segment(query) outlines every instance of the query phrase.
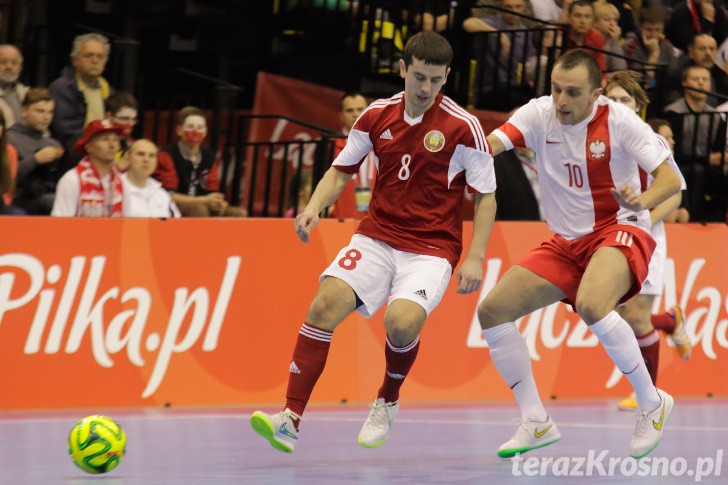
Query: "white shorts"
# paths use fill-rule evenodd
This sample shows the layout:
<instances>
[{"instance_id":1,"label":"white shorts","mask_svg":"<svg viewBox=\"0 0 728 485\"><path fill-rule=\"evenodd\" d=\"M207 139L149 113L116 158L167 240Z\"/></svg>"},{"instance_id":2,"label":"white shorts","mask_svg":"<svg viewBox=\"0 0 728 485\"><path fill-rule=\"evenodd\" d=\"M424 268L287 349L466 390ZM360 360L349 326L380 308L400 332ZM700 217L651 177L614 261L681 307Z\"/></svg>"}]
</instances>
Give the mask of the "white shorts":
<instances>
[{"instance_id":1,"label":"white shorts","mask_svg":"<svg viewBox=\"0 0 728 485\"><path fill-rule=\"evenodd\" d=\"M336 258L320 277L320 282L326 276L334 276L344 281L352 288L363 304L356 310L369 319L389 298L388 303L396 299L406 299L421 305L428 315L440 302L449 283L452 273L452 267L446 259L434 256L413 253L397 250L382 242L356 233L348 245L340 251Z\"/></svg>"},{"instance_id":2,"label":"white shorts","mask_svg":"<svg viewBox=\"0 0 728 485\"><path fill-rule=\"evenodd\" d=\"M656 243L656 246L650 261L648 269L648 275L643 283L639 295L659 296L662 294L664 285L664 275L667 256L667 247L666 236L663 223L660 227L654 226L651 234Z\"/></svg>"}]
</instances>

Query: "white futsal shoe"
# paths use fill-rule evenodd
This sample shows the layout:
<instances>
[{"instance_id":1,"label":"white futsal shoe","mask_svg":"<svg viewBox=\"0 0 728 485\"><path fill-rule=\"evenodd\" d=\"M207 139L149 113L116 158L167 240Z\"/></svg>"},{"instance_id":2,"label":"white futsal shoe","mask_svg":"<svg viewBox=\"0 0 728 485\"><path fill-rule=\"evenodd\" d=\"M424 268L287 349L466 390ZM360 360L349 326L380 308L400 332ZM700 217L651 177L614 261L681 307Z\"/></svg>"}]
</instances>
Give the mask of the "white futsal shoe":
<instances>
[{"instance_id":1,"label":"white futsal shoe","mask_svg":"<svg viewBox=\"0 0 728 485\"><path fill-rule=\"evenodd\" d=\"M522 419L519 428L513 437L499 448L497 453L500 458L509 458L518 454L522 454L534 449L540 448L554 443L561 439L561 435L552 419L549 416L545 422L537 422L526 418Z\"/></svg>"},{"instance_id":2,"label":"white futsal shoe","mask_svg":"<svg viewBox=\"0 0 728 485\"><path fill-rule=\"evenodd\" d=\"M665 423L672 413L674 406L674 400L672 396L661 390L657 389L661 402L660 406L653 410L640 410L637 414L637 421L634 433L630 445L630 456L637 459L644 457L657 447L662 437Z\"/></svg>"},{"instance_id":3,"label":"white futsal shoe","mask_svg":"<svg viewBox=\"0 0 728 485\"><path fill-rule=\"evenodd\" d=\"M273 415L269 415L260 411L256 411L251 415L250 422L254 431L269 441L274 448L285 453L293 453L296 444L298 440L298 431L294 425L293 419L300 420L299 416L287 408L285 410Z\"/></svg>"},{"instance_id":4,"label":"white futsal shoe","mask_svg":"<svg viewBox=\"0 0 728 485\"><path fill-rule=\"evenodd\" d=\"M384 398L378 398L370 406L371 409L368 417L362 427L358 436L358 443L362 446L368 448L375 448L386 442L393 421L398 411L399 406L398 401L393 403L385 403Z\"/></svg>"}]
</instances>

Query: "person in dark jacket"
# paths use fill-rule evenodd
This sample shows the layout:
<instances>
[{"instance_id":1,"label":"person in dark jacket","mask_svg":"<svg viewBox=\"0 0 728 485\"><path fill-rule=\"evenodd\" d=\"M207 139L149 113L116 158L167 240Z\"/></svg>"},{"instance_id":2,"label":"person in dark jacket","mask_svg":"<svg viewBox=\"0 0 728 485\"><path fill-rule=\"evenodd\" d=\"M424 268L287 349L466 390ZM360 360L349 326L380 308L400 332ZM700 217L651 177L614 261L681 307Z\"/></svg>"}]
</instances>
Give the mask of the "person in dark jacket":
<instances>
[{"instance_id":1,"label":"person in dark jacket","mask_svg":"<svg viewBox=\"0 0 728 485\"><path fill-rule=\"evenodd\" d=\"M207 125L204 113L200 108L189 106L179 111L176 133L179 140L164 147L158 154L158 166L153 176L169 191L183 216L188 217L212 217L216 216L237 217L245 217L247 214L245 209L241 207L229 206L223 194L218 191L219 183L214 153L208 148L201 146L207 134Z\"/></svg>"},{"instance_id":2,"label":"person in dark jacket","mask_svg":"<svg viewBox=\"0 0 728 485\"><path fill-rule=\"evenodd\" d=\"M36 87L29 89L22 105L21 120L8 130L8 140L18 151L18 166L13 204L31 215L49 215L53 206L59 161L65 152L59 140L44 135L54 115L54 101L47 89Z\"/></svg>"},{"instance_id":3,"label":"person in dark jacket","mask_svg":"<svg viewBox=\"0 0 728 485\"><path fill-rule=\"evenodd\" d=\"M60 76L48 86L55 102L55 114L51 127L52 135L61 142L67 152L61 165L60 174L75 166L83 156L75 150L75 144L82 135L84 127L91 121L105 119L104 101L113 91L108 82L102 77L110 52L109 40L104 36L94 33L78 35L74 40L70 57L72 65L64 68Z\"/></svg>"}]
</instances>

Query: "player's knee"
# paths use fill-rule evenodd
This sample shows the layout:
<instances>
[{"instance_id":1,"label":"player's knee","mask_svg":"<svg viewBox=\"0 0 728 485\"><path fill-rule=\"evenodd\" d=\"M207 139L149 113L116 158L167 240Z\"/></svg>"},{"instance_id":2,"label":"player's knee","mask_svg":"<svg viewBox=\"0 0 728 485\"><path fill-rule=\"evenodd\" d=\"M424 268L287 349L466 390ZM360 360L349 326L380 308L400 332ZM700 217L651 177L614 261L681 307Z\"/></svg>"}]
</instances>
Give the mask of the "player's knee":
<instances>
[{"instance_id":1,"label":"player's knee","mask_svg":"<svg viewBox=\"0 0 728 485\"><path fill-rule=\"evenodd\" d=\"M387 337L392 345L396 347L405 347L414 341L418 335L418 329L414 326L398 324L400 325L394 325L387 328Z\"/></svg>"},{"instance_id":2,"label":"player's knee","mask_svg":"<svg viewBox=\"0 0 728 485\"><path fill-rule=\"evenodd\" d=\"M397 311L390 306L385 316L384 323L388 338L391 344L397 347L402 347L406 346L416 339L423 324L426 317L425 312L420 313L411 311L407 312L403 311Z\"/></svg>"},{"instance_id":3,"label":"player's knee","mask_svg":"<svg viewBox=\"0 0 728 485\"><path fill-rule=\"evenodd\" d=\"M594 324L608 314L613 308L608 308L601 302L594 299L582 298L577 297L575 308L577 313L584 321L588 325Z\"/></svg>"},{"instance_id":4,"label":"player's knee","mask_svg":"<svg viewBox=\"0 0 728 485\"><path fill-rule=\"evenodd\" d=\"M306 320L307 323L323 330L332 331L335 326L332 321L331 311L328 304L327 305L324 299L317 296L311 303L308 312Z\"/></svg>"},{"instance_id":5,"label":"player's knee","mask_svg":"<svg viewBox=\"0 0 728 485\"><path fill-rule=\"evenodd\" d=\"M503 322L499 319L497 311L487 296L486 299L479 304L477 312L480 325L482 329L486 329L491 328Z\"/></svg>"}]
</instances>

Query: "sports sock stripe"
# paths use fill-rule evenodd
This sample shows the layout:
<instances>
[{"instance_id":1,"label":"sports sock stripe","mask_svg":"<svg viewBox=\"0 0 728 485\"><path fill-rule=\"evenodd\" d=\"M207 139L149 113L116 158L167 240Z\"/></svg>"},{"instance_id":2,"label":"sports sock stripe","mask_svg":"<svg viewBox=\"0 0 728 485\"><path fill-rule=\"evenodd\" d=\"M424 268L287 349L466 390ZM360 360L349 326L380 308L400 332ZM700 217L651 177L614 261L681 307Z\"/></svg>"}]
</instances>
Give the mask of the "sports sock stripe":
<instances>
[{"instance_id":1,"label":"sports sock stripe","mask_svg":"<svg viewBox=\"0 0 728 485\"><path fill-rule=\"evenodd\" d=\"M404 353L409 351L417 345L419 341L419 336L418 336L411 343L404 347L395 347L390 341L388 337L386 338L386 342L388 346L392 351L400 353Z\"/></svg>"},{"instance_id":2,"label":"sports sock stripe","mask_svg":"<svg viewBox=\"0 0 728 485\"><path fill-rule=\"evenodd\" d=\"M331 342L333 333L308 325L304 323L301 328L299 333L305 336L315 340L326 342Z\"/></svg>"},{"instance_id":3,"label":"sports sock stripe","mask_svg":"<svg viewBox=\"0 0 728 485\"><path fill-rule=\"evenodd\" d=\"M643 336L637 338L638 345L641 347L647 347L653 344L659 340L659 333L653 329L653 331Z\"/></svg>"}]
</instances>

